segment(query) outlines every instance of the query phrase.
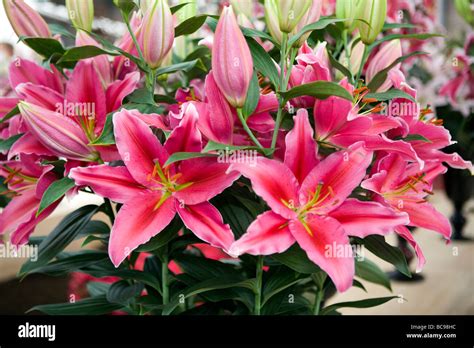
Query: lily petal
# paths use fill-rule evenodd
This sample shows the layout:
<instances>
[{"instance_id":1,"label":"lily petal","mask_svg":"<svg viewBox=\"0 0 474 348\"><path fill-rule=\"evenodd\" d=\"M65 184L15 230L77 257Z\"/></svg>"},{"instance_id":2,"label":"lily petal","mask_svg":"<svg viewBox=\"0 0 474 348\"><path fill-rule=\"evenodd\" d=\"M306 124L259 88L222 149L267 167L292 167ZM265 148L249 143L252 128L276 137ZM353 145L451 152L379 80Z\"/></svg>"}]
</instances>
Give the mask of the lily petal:
<instances>
[{"instance_id":1,"label":"lily petal","mask_svg":"<svg viewBox=\"0 0 474 348\"><path fill-rule=\"evenodd\" d=\"M199 117L196 109L194 105L190 103L183 107L183 116L179 124L171 133L164 146L168 153L172 154L178 152L200 152L202 148L202 142L201 135L197 127L197 121Z\"/></svg>"},{"instance_id":2,"label":"lily petal","mask_svg":"<svg viewBox=\"0 0 474 348\"><path fill-rule=\"evenodd\" d=\"M411 231L410 233L409 229L404 226L398 226L396 229L396 233L406 240L414 249L417 256L418 262L417 261L416 273L417 273L421 272L426 262L426 260L422 251L420 247L416 241L413 237Z\"/></svg>"},{"instance_id":3,"label":"lily petal","mask_svg":"<svg viewBox=\"0 0 474 348\"><path fill-rule=\"evenodd\" d=\"M293 172L300 183L302 183L307 174L318 164L317 155L317 144L313 138L313 131L309 122L307 109L299 109L296 116L294 118L294 128L286 135L286 142L285 163Z\"/></svg>"},{"instance_id":4,"label":"lily petal","mask_svg":"<svg viewBox=\"0 0 474 348\"><path fill-rule=\"evenodd\" d=\"M311 261L312 261L328 274L339 292L343 292L352 286L353 279L355 272L355 265L351 246L342 226L335 219L328 217L322 217L315 215L310 215L305 223L311 232L311 235L301 221L295 220L290 222L290 230L297 242L306 253Z\"/></svg>"},{"instance_id":5,"label":"lily petal","mask_svg":"<svg viewBox=\"0 0 474 348\"><path fill-rule=\"evenodd\" d=\"M171 221L175 215L175 201L171 198L166 199L157 210L156 206L161 197L159 193L148 193L137 195L133 198L125 203L117 214L111 233L109 243L109 255L112 262L116 267L135 249L140 245L145 243L164 229Z\"/></svg>"},{"instance_id":6,"label":"lily petal","mask_svg":"<svg viewBox=\"0 0 474 348\"><path fill-rule=\"evenodd\" d=\"M410 221L406 213L398 213L389 207L376 202L365 202L349 198L340 206L328 214L333 218L339 221L342 225L347 235L363 238L371 234L386 235L394 231L394 228L400 225L406 225Z\"/></svg>"},{"instance_id":7,"label":"lily petal","mask_svg":"<svg viewBox=\"0 0 474 348\"><path fill-rule=\"evenodd\" d=\"M258 157L254 166L248 164L236 163L231 165L228 171L229 173L235 170L239 172L250 180L255 193L263 198L274 212L288 219L296 218L296 212L291 208L297 208L298 202L298 194L299 185L297 179L289 168L284 164L275 160Z\"/></svg>"},{"instance_id":8,"label":"lily petal","mask_svg":"<svg viewBox=\"0 0 474 348\"><path fill-rule=\"evenodd\" d=\"M68 176L75 180L76 184L89 186L93 189L95 193L119 203L124 203L143 192L145 188L137 183L130 174L126 167L122 166L117 167L113 167L106 165L99 165L95 166L73 168Z\"/></svg>"},{"instance_id":9,"label":"lily petal","mask_svg":"<svg viewBox=\"0 0 474 348\"><path fill-rule=\"evenodd\" d=\"M229 254L235 257L237 257L243 254L260 255L270 255L276 253L281 253L287 250L290 246L294 244L295 240L289 229L288 220L271 211L267 211L257 216L256 220L251 223L247 230L247 232L230 247Z\"/></svg>"},{"instance_id":10,"label":"lily petal","mask_svg":"<svg viewBox=\"0 0 474 348\"><path fill-rule=\"evenodd\" d=\"M178 213L186 227L192 231L197 237L213 246L228 250L234 241L234 237L229 225L223 223L222 217L220 213L212 204L205 202L195 205L188 205L182 206L177 202L176 207Z\"/></svg>"}]
</instances>

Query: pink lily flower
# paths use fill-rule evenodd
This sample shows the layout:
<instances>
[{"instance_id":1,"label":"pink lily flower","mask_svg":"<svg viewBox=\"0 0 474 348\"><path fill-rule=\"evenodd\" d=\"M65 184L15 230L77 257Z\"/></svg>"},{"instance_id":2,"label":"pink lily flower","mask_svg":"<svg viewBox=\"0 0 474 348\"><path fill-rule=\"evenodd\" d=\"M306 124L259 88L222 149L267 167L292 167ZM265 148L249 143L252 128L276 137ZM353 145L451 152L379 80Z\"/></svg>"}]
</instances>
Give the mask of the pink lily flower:
<instances>
[{"instance_id":1,"label":"pink lily flower","mask_svg":"<svg viewBox=\"0 0 474 348\"><path fill-rule=\"evenodd\" d=\"M375 200L388 206L397 211L407 213L411 222L406 225L419 227L434 231L440 234L448 240L451 235L451 226L449 220L426 201L426 197L432 193L432 181L438 176L446 172L446 167L439 163L431 162L428 163L422 172L416 163L408 163L395 154L390 154L378 161L375 167L377 172L369 178L363 181L361 185L362 187L375 193ZM418 261L417 272L422 269L424 262L424 257L408 229L403 226L398 226L395 231L409 241L415 249L418 255Z\"/></svg>"},{"instance_id":2,"label":"pink lily flower","mask_svg":"<svg viewBox=\"0 0 474 348\"><path fill-rule=\"evenodd\" d=\"M215 158L195 158L164 166L171 154L178 152L200 152L202 148L201 136L196 126L198 115L193 105L189 105L184 109L181 124L174 129L164 145L161 144L147 124L126 110L122 110L114 115L114 129L118 150L125 163L125 167L112 167L104 165L72 169L70 176L79 185L88 185L98 194L124 204L117 216L111 232L109 247L109 256L116 267L136 248L160 232L167 226L177 213L187 227L201 239L214 246L227 250L235 239L228 225L225 225L219 212L208 200L220 193L237 179L238 173L226 175L227 164L217 162Z\"/></svg>"},{"instance_id":3,"label":"pink lily flower","mask_svg":"<svg viewBox=\"0 0 474 348\"><path fill-rule=\"evenodd\" d=\"M278 161L260 157L256 165L232 164L228 172L237 171L251 180L254 191L266 201L271 210L259 215L241 238L232 244L228 254L236 256L246 253L254 255L265 255L284 252L296 241L306 252L309 258L326 272L333 281L338 291L345 291L351 286L354 274L354 262L348 236L364 237L371 234L387 234L397 226L409 222L405 213L395 213L392 209L375 202L364 202L348 197L366 175L366 171L372 160L372 152L367 150L361 142L355 143L346 151L340 151L332 154L320 162L317 158L317 148L306 110L300 109L294 119L296 124L286 137L286 150L284 164ZM333 248L346 250L343 256L330 254Z\"/></svg>"},{"instance_id":4,"label":"pink lily flower","mask_svg":"<svg viewBox=\"0 0 474 348\"><path fill-rule=\"evenodd\" d=\"M38 156L30 155L22 155L18 161L6 161L0 162L0 176L5 178L4 183L8 185L8 190L6 194L10 195L12 199L0 214L0 235L9 234L13 244L18 245L27 243L29 237L33 232L36 225L50 215L59 203L59 200L51 205L37 216L38 207L44 192L57 177L52 171L53 167L52 165L43 166L39 165Z\"/></svg>"},{"instance_id":5,"label":"pink lily flower","mask_svg":"<svg viewBox=\"0 0 474 348\"><path fill-rule=\"evenodd\" d=\"M400 127L400 121L394 117L375 114L360 115L356 113L357 105L354 106L350 101L335 97L331 97L324 100L317 100L315 104L313 113L316 132L316 138L321 145L332 147L340 147L344 148L359 141L363 141L366 148L372 151L385 151L399 153L404 159L418 162L423 166L423 161L419 158L417 154L410 144L401 140L391 140L385 134L388 130ZM339 84L345 88L352 94L354 91L353 87L344 78Z\"/></svg>"},{"instance_id":6,"label":"pink lily flower","mask_svg":"<svg viewBox=\"0 0 474 348\"><path fill-rule=\"evenodd\" d=\"M235 16L231 6L227 6L223 10L216 29L212 50L212 65L215 81L221 91L230 104L235 107L243 107L246 99L247 93L253 73L253 62L249 48L239 27Z\"/></svg>"}]
</instances>

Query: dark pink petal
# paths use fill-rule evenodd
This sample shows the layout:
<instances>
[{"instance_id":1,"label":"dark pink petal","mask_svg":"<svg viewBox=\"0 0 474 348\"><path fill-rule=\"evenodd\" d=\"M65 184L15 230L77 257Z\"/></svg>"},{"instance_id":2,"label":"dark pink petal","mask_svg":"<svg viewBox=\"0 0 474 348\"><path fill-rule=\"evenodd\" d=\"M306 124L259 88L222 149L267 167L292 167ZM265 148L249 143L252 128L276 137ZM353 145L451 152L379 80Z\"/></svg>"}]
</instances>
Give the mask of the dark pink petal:
<instances>
[{"instance_id":1,"label":"dark pink petal","mask_svg":"<svg viewBox=\"0 0 474 348\"><path fill-rule=\"evenodd\" d=\"M301 184L307 175L318 163L317 156L318 148L316 143L313 138L313 130L309 122L308 115L306 109L299 109L296 116L294 118L294 128L286 135L286 142L285 163L292 171Z\"/></svg>"},{"instance_id":2,"label":"dark pink petal","mask_svg":"<svg viewBox=\"0 0 474 348\"><path fill-rule=\"evenodd\" d=\"M172 154L178 152L200 152L202 149L202 141L201 134L197 128L198 114L194 105L190 103L182 106L183 110L183 116L177 128L174 128L167 140L164 147L169 154Z\"/></svg>"},{"instance_id":3,"label":"dark pink petal","mask_svg":"<svg viewBox=\"0 0 474 348\"><path fill-rule=\"evenodd\" d=\"M340 151L332 154L318 164L308 175L302 184L299 197L300 204L303 205L310 201L320 186L319 202L315 208L320 212L328 212L342 204L345 200L360 183L366 174L366 171L372 160L372 152L367 150L362 142L353 145L346 151Z\"/></svg>"},{"instance_id":4,"label":"dark pink petal","mask_svg":"<svg viewBox=\"0 0 474 348\"><path fill-rule=\"evenodd\" d=\"M205 86L206 100L206 104L198 103L204 105L205 105L205 110L199 110L199 117L198 126L207 138L220 143L231 144L234 125L234 118L231 107L222 93L219 89L214 79L213 72L211 71L206 78Z\"/></svg>"},{"instance_id":5,"label":"dark pink petal","mask_svg":"<svg viewBox=\"0 0 474 348\"><path fill-rule=\"evenodd\" d=\"M392 203L402 211L408 213L410 220L410 226L416 226L437 232L447 239L450 239L451 235L451 225L448 219L438 211L429 203L417 203L410 200L405 200L401 199Z\"/></svg>"},{"instance_id":6,"label":"dark pink petal","mask_svg":"<svg viewBox=\"0 0 474 348\"><path fill-rule=\"evenodd\" d=\"M284 164L275 160L259 157L254 165L239 163L232 164L228 172L237 171L252 181L252 186L255 193L263 198L274 212L288 219L295 218L297 213L292 209L298 208L298 193L299 185L297 179L289 168Z\"/></svg>"},{"instance_id":7,"label":"dark pink petal","mask_svg":"<svg viewBox=\"0 0 474 348\"><path fill-rule=\"evenodd\" d=\"M223 223L222 217L220 213L212 204L205 202L195 205L188 205L182 206L178 201L176 204L177 211L186 227L192 231L197 237L213 246L227 250L228 250L234 241L234 237L229 225Z\"/></svg>"},{"instance_id":8,"label":"dark pink petal","mask_svg":"<svg viewBox=\"0 0 474 348\"><path fill-rule=\"evenodd\" d=\"M0 97L0 118L2 118L8 113L18 104L19 100L19 98L11 97Z\"/></svg>"},{"instance_id":9,"label":"dark pink petal","mask_svg":"<svg viewBox=\"0 0 474 348\"><path fill-rule=\"evenodd\" d=\"M14 62L10 64L9 71L10 84L14 90L20 83L25 83L30 82L36 85L41 85L52 89L60 93L63 93L64 89L60 73L54 68L52 72L42 67L31 61L21 58L17 58Z\"/></svg>"},{"instance_id":10,"label":"dark pink petal","mask_svg":"<svg viewBox=\"0 0 474 348\"><path fill-rule=\"evenodd\" d=\"M180 163L179 172L180 176L176 182L180 185L190 184L189 186L176 192L174 197L186 204L191 205L205 202L224 191L228 187L241 175L236 172L225 174L230 165L223 163L219 163L216 158L196 158L183 161Z\"/></svg>"},{"instance_id":11,"label":"dark pink petal","mask_svg":"<svg viewBox=\"0 0 474 348\"><path fill-rule=\"evenodd\" d=\"M133 178L142 185L147 186L151 186L150 177L154 170L156 160L163 166L168 157L168 154L147 124L135 116L128 110L123 109L114 115L113 122L117 148L124 162Z\"/></svg>"},{"instance_id":12,"label":"dark pink petal","mask_svg":"<svg viewBox=\"0 0 474 348\"><path fill-rule=\"evenodd\" d=\"M374 234L385 235L392 232L397 225L407 225L409 222L408 214L396 212L391 208L376 202L364 202L354 199L349 198L340 206L328 214L333 218L339 221L342 225L347 235L363 238L369 235Z\"/></svg>"},{"instance_id":13,"label":"dark pink petal","mask_svg":"<svg viewBox=\"0 0 474 348\"><path fill-rule=\"evenodd\" d=\"M248 228L246 233L231 245L229 252L230 255L237 257L243 254L260 255L269 255L286 251L295 241L295 240L289 229L289 221L277 214L271 211L267 211L256 218Z\"/></svg>"},{"instance_id":14,"label":"dark pink petal","mask_svg":"<svg viewBox=\"0 0 474 348\"><path fill-rule=\"evenodd\" d=\"M21 195L14 197L3 210L0 214L0 235L13 233L21 224L26 222L30 219L32 214L35 214L40 201L35 194L35 189L34 188L27 190L23 190Z\"/></svg>"},{"instance_id":15,"label":"dark pink petal","mask_svg":"<svg viewBox=\"0 0 474 348\"><path fill-rule=\"evenodd\" d=\"M119 80L114 82L109 85L106 91L106 109L107 113L118 110L121 105L124 98L135 90L140 79L140 74L137 72L132 72L127 74L123 80Z\"/></svg>"},{"instance_id":16,"label":"dark pink petal","mask_svg":"<svg viewBox=\"0 0 474 348\"><path fill-rule=\"evenodd\" d=\"M175 200L171 198L166 199L157 209L157 205L160 200L161 194L157 193L146 193L139 194L124 204L117 215L111 233L109 243L109 255L112 262L116 267L134 250L140 245L145 243L164 229L171 221L175 215Z\"/></svg>"},{"instance_id":17,"label":"dark pink petal","mask_svg":"<svg viewBox=\"0 0 474 348\"><path fill-rule=\"evenodd\" d=\"M301 221L295 220L290 222L290 230L297 242L306 253L311 261L312 261L328 274L339 292L343 292L352 286L355 269L352 248L342 226L333 218L314 215L310 215L305 222L309 232L305 227Z\"/></svg>"},{"instance_id":18,"label":"dark pink petal","mask_svg":"<svg viewBox=\"0 0 474 348\"><path fill-rule=\"evenodd\" d=\"M126 167L113 167L106 165L96 165L98 166L81 167L72 169L69 175L76 183L76 185L82 185L91 187L95 193L119 203L124 203L143 192L145 188L136 182L130 174Z\"/></svg>"},{"instance_id":19,"label":"dark pink petal","mask_svg":"<svg viewBox=\"0 0 474 348\"><path fill-rule=\"evenodd\" d=\"M93 117L95 120L95 132L97 136L101 131L104 125L107 112L106 107L106 99L104 90L102 86L100 78L92 62L83 60L78 63L74 69L72 75L67 83L66 96L68 103L76 103L83 106L78 110L86 110L88 111L93 108L93 114L81 115L70 115L70 116L90 118Z\"/></svg>"},{"instance_id":20,"label":"dark pink petal","mask_svg":"<svg viewBox=\"0 0 474 348\"><path fill-rule=\"evenodd\" d=\"M337 97L331 97L324 100L317 100L315 104L313 113L314 117L317 139L322 140L334 133L337 133L340 128L342 128L347 121L348 116L353 107L350 101Z\"/></svg>"},{"instance_id":21,"label":"dark pink petal","mask_svg":"<svg viewBox=\"0 0 474 348\"><path fill-rule=\"evenodd\" d=\"M367 134L374 135L380 134L392 129L400 127L401 125L400 121L395 117L392 117L383 115L375 114L371 114L370 117L372 121L372 124L370 128L367 132Z\"/></svg>"},{"instance_id":22,"label":"dark pink petal","mask_svg":"<svg viewBox=\"0 0 474 348\"><path fill-rule=\"evenodd\" d=\"M396 233L406 240L412 246L415 251L418 260L416 270L417 273L421 272L426 262L426 260L422 251L420 247L416 241L413 237L411 231L410 233L409 229L404 226L398 226L396 229Z\"/></svg>"},{"instance_id":23,"label":"dark pink petal","mask_svg":"<svg viewBox=\"0 0 474 348\"><path fill-rule=\"evenodd\" d=\"M16 91L18 95L22 97L22 99L29 103L41 106L41 107L64 114L63 107L65 100L63 95L45 86L35 85L31 83L22 83L17 86Z\"/></svg>"},{"instance_id":24,"label":"dark pink petal","mask_svg":"<svg viewBox=\"0 0 474 348\"><path fill-rule=\"evenodd\" d=\"M54 156L54 153L41 144L34 135L29 132L27 132L13 144L8 153L8 158L10 159L17 155L22 154L30 154L50 156Z\"/></svg>"},{"instance_id":25,"label":"dark pink petal","mask_svg":"<svg viewBox=\"0 0 474 348\"><path fill-rule=\"evenodd\" d=\"M470 171L474 176L474 171L472 162L464 160L458 153L445 153L441 151L437 150L433 150L425 153L421 153L421 156L427 160L443 162L447 163L450 167L458 169L466 169Z\"/></svg>"}]
</instances>

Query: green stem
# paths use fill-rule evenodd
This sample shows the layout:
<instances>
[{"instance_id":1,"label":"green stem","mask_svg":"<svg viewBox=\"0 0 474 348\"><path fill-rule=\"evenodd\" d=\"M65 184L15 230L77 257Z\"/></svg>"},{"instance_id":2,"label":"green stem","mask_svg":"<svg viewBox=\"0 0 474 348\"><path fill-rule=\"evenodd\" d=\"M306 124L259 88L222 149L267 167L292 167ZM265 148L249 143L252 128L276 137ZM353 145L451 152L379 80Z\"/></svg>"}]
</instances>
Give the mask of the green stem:
<instances>
[{"instance_id":1,"label":"green stem","mask_svg":"<svg viewBox=\"0 0 474 348\"><path fill-rule=\"evenodd\" d=\"M315 300L313 306L313 314L315 315L319 315L320 311L321 302L323 298L324 294L324 289L321 289L318 287L315 297Z\"/></svg>"},{"instance_id":2,"label":"green stem","mask_svg":"<svg viewBox=\"0 0 474 348\"><path fill-rule=\"evenodd\" d=\"M147 74L146 78L147 80L148 88L149 88L152 95L154 95L156 84L156 71L157 70L153 69L148 73Z\"/></svg>"},{"instance_id":3,"label":"green stem","mask_svg":"<svg viewBox=\"0 0 474 348\"><path fill-rule=\"evenodd\" d=\"M274 152L278 136L278 132L282 121L284 104L284 99L281 93L286 91L286 87L285 83L286 79L285 76L285 72L287 64L287 56L288 52L287 51L288 33L283 32L282 35L282 40L280 48L280 79L278 89L280 94L279 97L279 105L276 118L275 127L272 138L271 148Z\"/></svg>"},{"instance_id":4,"label":"green stem","mask_svg":"<svg viewBox=\"0 0 474 348\"><path fill-rule=\"evenodd\" d=\"M256 283L255 300L254 311L254 315L260 315L261 311L262 286L263 266L264 257L262 256L258 256L257 260L256 271Z\"/></svg>"},{"instance_id":5,"label":"green stem","mask_svg":"<svg viewBox=\"0 0 474 348\"><path fill-rule=\"evenodd\" d=\"M364 45L364 50L362 59L360 67L358 72L356 82L355 80L356 84L360 79L363 69L365 65L365 61L367 60L369 51L368 50L368 46L366 45Z\"/></svg>"},{"instance_id":6,"label":"green stem","mask_svg":"<svg viewBox=\"0 0 474 348\"><path fill-rule=\"evenodd\" d=\"M244 129L247 133L256 146L257 146L261 149L260 150L264 151L265 149L263 146L255 136L249 127L243 115L242 109L241 108L237 108L237 111L238 117L241 122Z\"/></svg>"},{"instance_id":7,"label":"green stem","mask_svg":"<svg viewBox=\"0 0 474 348\"><path fill-rule=\"evenodd\" d=\"M169 302L169 296L168 277L168 271L169 273L168 266L168 252L166 249L162 257L162 291L163 305L167 305ZM166 245L165 248L167 248Z\"/></svg>"},{"instance_id":8,"label":"green stem","mask_svg":"<svg viewBox=\"0 0 474 348\"><path fill-rule=\"evenodd\" d=\"M129 20L126 15L122 12L122 17L124 21L131 36L140 58L143 62L144 60L143 54L137 39L130 25Z\"/></svg>"}]
</instances>

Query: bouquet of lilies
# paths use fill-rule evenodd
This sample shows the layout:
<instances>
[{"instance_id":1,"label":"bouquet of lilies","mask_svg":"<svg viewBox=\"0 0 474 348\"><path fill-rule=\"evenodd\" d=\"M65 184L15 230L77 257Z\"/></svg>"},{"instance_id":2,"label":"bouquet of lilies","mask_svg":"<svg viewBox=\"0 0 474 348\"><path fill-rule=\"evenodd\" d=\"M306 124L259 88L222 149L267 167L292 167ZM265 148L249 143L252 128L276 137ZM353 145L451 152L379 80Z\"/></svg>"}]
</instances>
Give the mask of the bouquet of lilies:
<instances>
[{"instance_id":1,"label":"bouquet of lilies","mask_svg":"<svg viewBox=\"0 0 474 348\"><path fill-rule=\"evenodd\" d=\"M426 259L412 234L413 226L430 230L450 240L450 222L427 201L435 179L446 171L446 165L473 171L472 164L456 154L441 151L452 143L450 134L427 106L419 105L416 92L405 80L403 61L425 54L417 50L403 56L402 42L428 39L436 34L412 33L413 24L388 21L386 0L339 1L299 0L232 1L222 6L220 16L197 13L193 0L170 7L166 0L114 0L128 30L114 43L93 31L93 0L65 0L73 29L49 24L23 0L2 0L8 17L20 40L42 57L42 65L19 57L9 67L10 94L0 98L1 174L8 203L0 214L0 232L12 245L38 245L38 260L25 262L19 276L35 273L57 276L73 272L90 276L85 297L60 304L37 305L34 309L50 314L104 314L118 311L133 314L337 314L340 307L363 308L383 304L395 296L326 305L327 297L355 286L364 289L363 280L390 288L389 280L376 264L363 256L366 249L410 276L403 252L385 241L385 236L396 234L407 240L417 254L416 272L421 271ZM89 204L70 213L45 237L32 236L36 225L47 218L62 201L80 193L103 197L102 205ZM83 239L81 251L64 251L75 239Z\"/></svg>"}]
</instances>

